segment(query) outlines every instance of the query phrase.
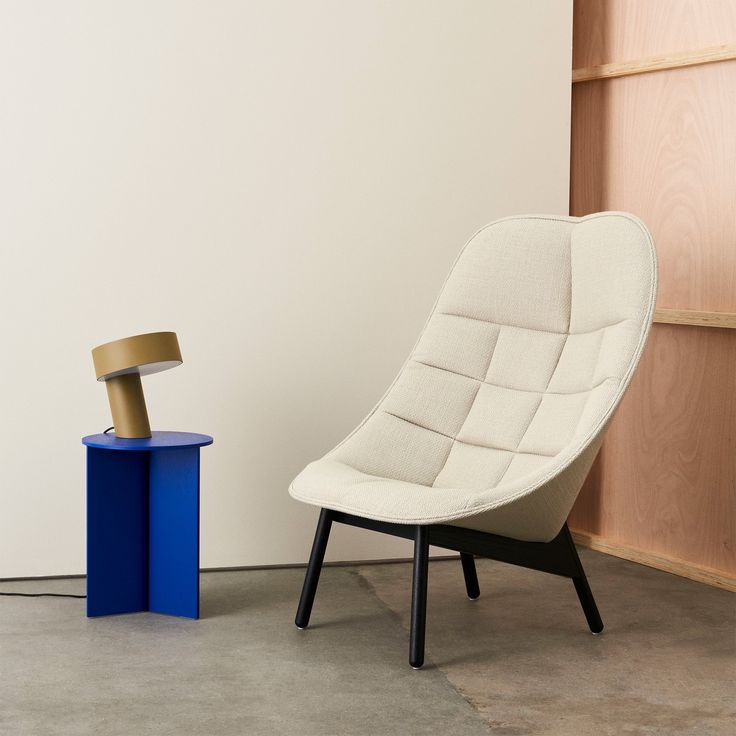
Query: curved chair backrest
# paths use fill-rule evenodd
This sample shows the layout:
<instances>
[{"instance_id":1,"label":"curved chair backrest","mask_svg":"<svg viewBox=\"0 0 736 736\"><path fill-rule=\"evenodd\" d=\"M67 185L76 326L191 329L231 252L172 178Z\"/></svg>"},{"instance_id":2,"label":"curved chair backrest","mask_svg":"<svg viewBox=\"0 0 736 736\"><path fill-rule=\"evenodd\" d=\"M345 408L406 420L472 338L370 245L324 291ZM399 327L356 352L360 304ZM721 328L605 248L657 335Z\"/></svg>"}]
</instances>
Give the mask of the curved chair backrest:
<instances>
[{"instance_id":1,"label":"curved chair backrest","mask_svg":"<svg viewBox=\"0 0 736 736\"><path fill-rule=\"evenodd\" d=\"M656 259L651 237L641 222L628 214L611 212L579 218L544 216L511 217L489 224L471 238L456 261L414 351L388 392L362 424L325 458L353 467L362 473L431 488L416 511L400 520L410 523L449 522L522 539L546 541L559 532L597 452L604 429L629 382L641 354L653 314L656 292Z\"/></svg>"}]
</instances>

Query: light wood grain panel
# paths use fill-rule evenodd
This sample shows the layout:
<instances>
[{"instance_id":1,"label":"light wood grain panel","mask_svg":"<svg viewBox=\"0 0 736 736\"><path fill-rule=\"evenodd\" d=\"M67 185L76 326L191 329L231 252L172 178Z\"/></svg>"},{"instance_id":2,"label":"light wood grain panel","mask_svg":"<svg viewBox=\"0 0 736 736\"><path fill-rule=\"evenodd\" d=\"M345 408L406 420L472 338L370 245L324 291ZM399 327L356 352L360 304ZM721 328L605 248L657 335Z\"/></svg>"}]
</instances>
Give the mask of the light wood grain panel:
<instances>
[{"instance_id":1,"label":"light wood grain panel","mask_svg":"<svg viewBox=\"0 0 736 736\"><path fill-rule=\"evenodd\" d=\"M636 375L610 427L601 452L569 519L571 528L619 545L686 562L730 576L736 575L736 338L730 330L689 330L677 326L655 325Z\"/></svg>"},{"instance_id":2,"label":"light wood grain panel","mask_svg":"<svg viewBox=\"0 0 736 736\"><path fill-rule=\"evenodd\" d=\"M626 210L639 215L652 231L658 252L660 271L659 303L669 308L736 312L736 115L736 60L709 65L575 85L573 89L571 199L571 214L580 215L605 209Z\"/></svg>"},{"instance_id":3,"label":"light wood grain panel","mask_svg":"<svg viewBox=\"0 0 736 736\"><path fill-rule=\"evenodd\" d=\"M574 68L572 74L572 82L576 83L594 80L620 77L671 69L681 68L736 59L736 42L703 49L696 49L683 52L673 52L655 57L600 65L590 67Z\"/></svg>"},{"instance_id":4,"label":"light wood grain panel","mask_svg":"<svg viewBox=\"0 0 736 736\"><path fill-rule=\"evenodd\" d=\"M590 84L574 85L572 89L571 130L570 214L578 216L604 211L609 200L607 183L608 153L610 146L607 136L608 130L608 115L611 82L595 82Z\"/></svg>"},{"instance_id":5,"label":"light wood grain panel","mask_svg":"<svg viewBox=\"0 0 736 736\"><path fill-rule=\"evenodd\" d=\"M639 215L652 230L658 250L660 281L658 319L671 324L654 324L643 359L571 515L569 524L596 548L726 588L736 575L736 333L727 329L692 329L682 324L730 323L736 302L736 61L721 62L573 85L571 185L571 213L579 215L607 209L629 210ZM736 3L731 0L575 0L574 68L617 63L736 42Z\"/></svg>"},{"instance_id":6,"label":"light wood grain panel","mask_svg":"<svg viewBox=\"0 0 736 736\"><path fill-rule=\"evenodd\" d=\"M653 322L657 323L692 326L736 329L736 313L718 312L712 312L689 310L680 310L661 308L656 308Z\"/></svg>"},{"instance_id":7,"label":"light wood grain panel","mask_svg":"<svg viewBox=\"0 0 736 736\"><path fill-rule=\"evenodd\" d=\"M677 575L727 590L736 591L736 573L724 573L689 562L680 558L670 557L635 548L627 544L613 543L604 538L582 532L571 531L576 545L598 551L662 570Z\"/></svg>"},{"instance_id":8,"label":"light wood grain panel","mask_svg":"<svg viewBox=\"0 0 736 736\"><path fill-rule=\"evenodd\" d=\"M616 62L623 62L723 44L736 41L736 3L732 0L574 0L574 25L573 68L587 67Z\"/></svg>"}]
</instances>

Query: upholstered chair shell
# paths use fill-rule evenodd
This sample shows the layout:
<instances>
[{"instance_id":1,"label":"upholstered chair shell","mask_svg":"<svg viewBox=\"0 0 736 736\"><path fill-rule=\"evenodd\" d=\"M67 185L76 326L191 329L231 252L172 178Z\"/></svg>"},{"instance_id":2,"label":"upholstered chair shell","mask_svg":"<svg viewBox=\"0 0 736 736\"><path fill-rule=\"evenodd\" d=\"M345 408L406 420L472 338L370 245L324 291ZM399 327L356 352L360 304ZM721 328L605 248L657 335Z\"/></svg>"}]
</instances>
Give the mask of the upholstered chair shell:
<instances>
[{"instance_id":1,"label":"upholstered chair shell","mask_svg":"<svg viewBox=\"0 0 736 736\"><path fill-rule=\"evenodd\" d=\"M409 359L376 407L341 444L303 470L289 488L292 497L323 509L296 623L301 629L307 625L331 522L338 521L405 536L415 541L414 605L411 662L417 668L423 661L427 544L436 544L461 551L469 593L477 591L473 553L541 569L553 567L548 561L559 556L558 569L546 569L573 578L592 629L603 629L565 522L600 446L608 422L626 390L643 349L653 315L656 292L656 258L651 237L638 218L613 211L580 218L553 216L512 217L494 222L478 231L461 251Z\"/></svg>"}]
</instances>

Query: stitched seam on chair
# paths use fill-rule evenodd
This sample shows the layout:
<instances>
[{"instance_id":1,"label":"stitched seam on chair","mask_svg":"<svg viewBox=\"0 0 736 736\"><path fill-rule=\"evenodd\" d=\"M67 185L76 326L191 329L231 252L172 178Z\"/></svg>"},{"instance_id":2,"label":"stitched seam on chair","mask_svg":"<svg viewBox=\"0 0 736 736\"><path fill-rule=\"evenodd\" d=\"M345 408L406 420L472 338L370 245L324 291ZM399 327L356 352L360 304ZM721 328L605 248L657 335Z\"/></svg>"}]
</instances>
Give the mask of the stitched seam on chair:
<instances>
[{"instance_id":1,"label":"stitched seam on chair","mask_svg":"<svg viewBox=\"0 0 736 736\"><path fill-rule=\"evenodd\" d=\"M438 315L449 316L475 321L493 325L500 327L506 327L566 336L575 335L588 335L623 323L624 322L631 321L635 318L625 318L617 321L594 329L576 332L566 332L547 329L529 327L525 326L498 322L456 313L444 312L437 312Z\"/></svg>"},{"instance_id":2,"label":"stitched seam on chair","mask_svg":"<svg viewBox=\"0 0 736 736\"><path fill-rule=\"evenodd\" d=\"M472 380L479 382L483 382L482 380L464 373L428 363L412 357L411 361L420 365L449 373Z\"/></svg>"},{"instance_id":3,"label":"stitched seam on chair","mask_svg":"<svg viewBox=\"0 0 736 736\"><path fill-rule=\"evenodd\" d=\"M447 438L454 441L455 438L438 430L430 428L419 423L401 416L393 413L385 409L381 409L382 412L388 415L398 419L412 425L430 432L432 432Z\"/></svg>"},{"instance_id":4,"label":"stitched seam on chair","mask_svg":"<svg viewBox=\"0 0 736 736\"><path fill-rule=\"evenodd\" d=\"M618 380L616 377L610 376L603 379L598 383L590 387L576 391L549 391L525 389L503 385L484 380L477 379L470 375L432 364L412 358L411 361L420 365L449 373L472 380L478 381L482 384L507 390L544 395L558 395L563 396L572 395L576 395L593 391L605 383L612 380ZM598 349L600 354L600 344Z\"/></svg>"},{"instance_id":5,"label":"stitched seam on chair","mask_svg":"<svg viewBox=\"0 0 736 736\"><path fill-rule=\"evenodd\" d=\"M456 438L455 442L473 447L476 447L484 449L490 449L513 454L514 455L525 455L547 457L551 458L557 456L557 453L553 454L550 454L538 452L520 451L517 449L512 449L499 447L472 442L465 440L461 440Z\"/></svg>"},{"instance_id":6,"label":"stitched seam on chair","mask_svg":"<svg viewBox=\"0 0 736 736\"><path fill-rule=\"evenodd\" d=\"M577 391L564 392L558 391L543 391L529 390L506 386L501 385L485 381L483 383L490 386L512 391L516 391L526 393L540 394L543 396L572 396L590 392L602 385L606 382L612 380L619 380L614 377L608 377L591 387Z\"/></svg>"}]
</instances>

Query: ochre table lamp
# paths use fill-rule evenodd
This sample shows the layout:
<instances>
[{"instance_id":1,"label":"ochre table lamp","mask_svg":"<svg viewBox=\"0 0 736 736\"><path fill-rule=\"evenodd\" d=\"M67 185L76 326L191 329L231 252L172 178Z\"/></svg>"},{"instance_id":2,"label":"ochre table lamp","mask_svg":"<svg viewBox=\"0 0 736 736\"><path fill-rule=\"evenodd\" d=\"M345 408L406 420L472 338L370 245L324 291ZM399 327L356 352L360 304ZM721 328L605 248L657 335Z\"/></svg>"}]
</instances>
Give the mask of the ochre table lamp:
<instances>
[{"instance_id":1,"label":"ochre table lamp","mask_svg":"<svg viewBox=\"0 0 736 736\"><path fill-rule=\"evenodd\" d=\"M174 332L155 332L124 338L93 348L92 355L97 379L106 383L112 418L116 436L122 438L147 438L152 436L140 377L178 366L183 362L177 337Z\"/></svg>"}]
</instances>

